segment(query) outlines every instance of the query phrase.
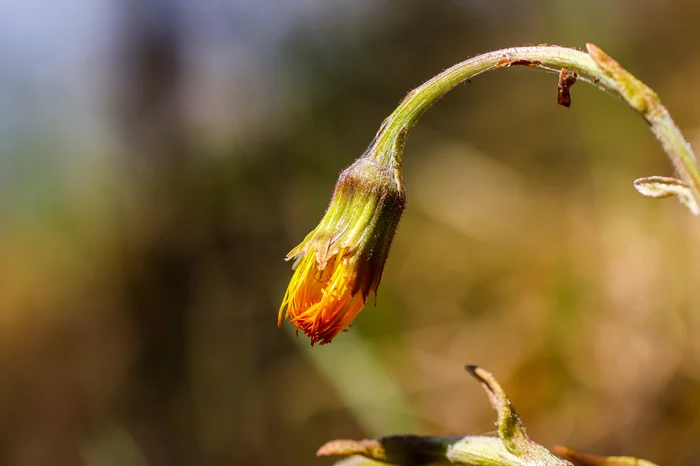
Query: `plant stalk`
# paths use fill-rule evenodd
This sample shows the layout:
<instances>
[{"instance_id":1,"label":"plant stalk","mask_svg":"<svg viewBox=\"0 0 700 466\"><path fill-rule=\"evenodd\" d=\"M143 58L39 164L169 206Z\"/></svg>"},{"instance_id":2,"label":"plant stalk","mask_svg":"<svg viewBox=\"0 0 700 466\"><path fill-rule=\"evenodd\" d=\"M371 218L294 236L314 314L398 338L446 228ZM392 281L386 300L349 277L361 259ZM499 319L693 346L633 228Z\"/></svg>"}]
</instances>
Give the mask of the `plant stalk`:
<instances>
[{"instance_id":1,"label":"plant stalk","mask_svg":"<svg viewBox=\"0 0 700 466\"><path fill-rule=\"evenodd\" d=\"M408 133L424 112L443 96L459 84L487 71L514 66L524 66L559 73L565 70L570 73L575 72L575 78L587 82L622 98L649 123L651 129L672 162L682 180L682 186L693 200L695 206L700 206L700 169L692 149L655 93L623 68L614 60L593 44L587 44L588 53L564 47L546 45L508 48L479 55L452 66L410 92L390 116L385 119L366 155L387 166L393 166L396 171L401 170L403 147ZM698 208L690 210L698 214Z\"/></svg>"}]
</instances>

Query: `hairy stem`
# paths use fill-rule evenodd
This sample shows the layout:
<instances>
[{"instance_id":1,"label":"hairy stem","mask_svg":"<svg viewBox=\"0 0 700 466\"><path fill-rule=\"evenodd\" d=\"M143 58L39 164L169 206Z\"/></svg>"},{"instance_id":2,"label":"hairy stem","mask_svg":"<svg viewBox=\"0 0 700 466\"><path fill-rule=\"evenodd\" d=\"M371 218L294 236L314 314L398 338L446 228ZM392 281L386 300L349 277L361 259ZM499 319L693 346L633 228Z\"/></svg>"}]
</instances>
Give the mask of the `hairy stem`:
<instances>
[{"instance_id":1,"label":"hairy stem","mask_svg":"<svg viewBox=\"0 0 700 466\"><path fill-rule=\"evenodd\" d=\"M368 155L385 164L400 169L402 152L407 134L424 112L445 94L461 83L487 71L512 66L524 66L559 73L563 70L576 73L578 79L588 82L621 97L649 123L651 130L660 142L682 179L682 185L696 206L700 205L700 172L695 155L668 112L653 91L623 68L614 60L593 44L587 44L588 53L560 46L539 46L517 47L493 51L468 59L449 68L410 92L391 115L384 121L368 151ZM698 214L698 208L690 210Z\"/></svg>"}]
</instances>

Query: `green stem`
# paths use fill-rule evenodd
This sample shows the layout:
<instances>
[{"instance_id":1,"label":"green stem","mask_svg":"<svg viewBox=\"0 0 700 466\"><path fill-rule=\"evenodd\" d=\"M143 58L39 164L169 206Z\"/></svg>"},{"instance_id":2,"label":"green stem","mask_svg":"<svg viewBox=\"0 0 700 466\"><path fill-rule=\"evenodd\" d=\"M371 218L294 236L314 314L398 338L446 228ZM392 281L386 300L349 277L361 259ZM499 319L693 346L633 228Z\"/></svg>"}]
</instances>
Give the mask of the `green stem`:
<instances>
[{"instance_id":1,"label":"green stem","mask_svg":"<svg viewBox=\"0 0 700 466\"><path fill-rule=\"evenodd\" d=\"M367 155L400 171L403 148L407 134L424 112L445 94L461 83L487 71L507 67L520 65L558 73L564 68L577 73L580 79L622 97L634 109L646 119L652 131L673 163L697 204L700 204L700 171L693 151L654 92L594 45L588 44L589 53L558 46L539 46L517 47L488 52L459 63L444 71L410 92L395 110L383 123Z\"/></svg>"}]
</instances>

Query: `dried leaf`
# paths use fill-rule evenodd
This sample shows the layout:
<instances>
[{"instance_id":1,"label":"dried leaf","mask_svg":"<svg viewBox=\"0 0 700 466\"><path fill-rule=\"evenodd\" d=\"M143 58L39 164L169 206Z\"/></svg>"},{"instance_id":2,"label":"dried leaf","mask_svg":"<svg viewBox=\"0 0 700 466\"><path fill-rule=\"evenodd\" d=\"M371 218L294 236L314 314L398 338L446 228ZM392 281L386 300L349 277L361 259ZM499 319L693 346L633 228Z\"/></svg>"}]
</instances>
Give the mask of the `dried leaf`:
<instances>
[{"instance_id":1,"label":"dried leaf","mask_svg":"<svg viewBox=\"0 0 700 466\"><path fill-rule=\"evenodd\" d=\"M694 198L691 190L687 184L681 180L669 177L653 176L652 177L642 178L635 180L634 185L637 190L642 194L649 197L660 198L676 196L682 204L688 208L694 215L700 215L700 208Z\"/></svg>"},{"instance_id":2,"label":"dried leaf","mask_svg":"<svg viewBox=\"0 0 700 466\"><path fill-rule=\"evenodd\" d=\"M648 461L631 457L605 457L577 452L577 451L561 446L552 447L552 452L571 461L577 466L656 466L655 464Z\"/></svg>"}]
</instances>

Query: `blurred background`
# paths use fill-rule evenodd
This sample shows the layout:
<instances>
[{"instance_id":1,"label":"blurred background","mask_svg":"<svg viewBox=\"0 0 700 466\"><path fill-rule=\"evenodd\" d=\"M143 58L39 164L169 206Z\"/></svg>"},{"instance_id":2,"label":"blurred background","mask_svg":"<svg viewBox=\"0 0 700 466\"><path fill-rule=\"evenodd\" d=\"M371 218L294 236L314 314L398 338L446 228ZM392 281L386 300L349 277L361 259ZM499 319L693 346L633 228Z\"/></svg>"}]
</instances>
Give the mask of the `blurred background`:
<instances>
[{"instance_id":1,"label":"blurred background","mask_svg":"<svg viewBox=\"0 0 700 466\"><path fill-rule=\"evenodd\" d=\"M478 77L433 106L411 134L404 157L408 203L377 298L333 344L314 348L288 324L277 329L277 311L292 270L282 259L320 220L339 172L364 151L380 124L407 92L446 67L478 53L509 46L544 43L583 47L588 40L599 45L658 92L689 140L700 148L700 37L697 33L700 3L693 0L446 0L438 1L342 0L5 0L0 3L0 439L0 465L50 465L330 465L332 461L314 458L316 449L327 440L404 433L447 435L493 432L495 418L481 389L462 369L469 362L493 372L514 401L532 437L544 445L562 444L588 452L635 455L668 466L700 463L700 224L677 201L644 199L631 186L636 177L673 174L669 163L644 122L621 102L581 82L573 88L571 109L555 105L557 76L515 68Z\"/></svg>"}]
</instances>

